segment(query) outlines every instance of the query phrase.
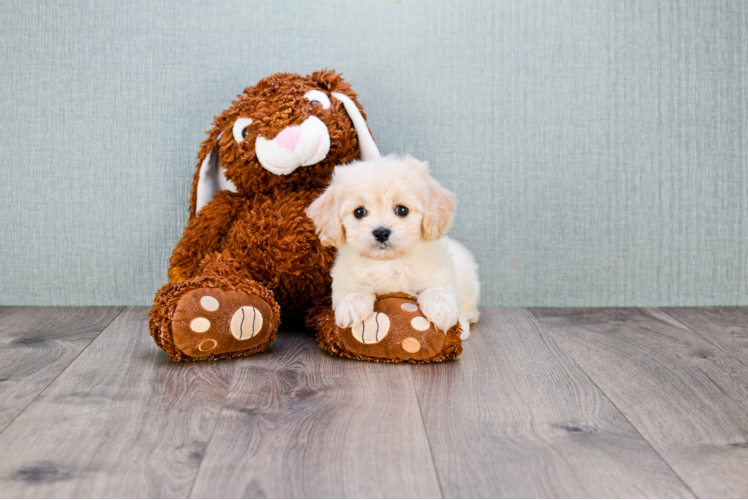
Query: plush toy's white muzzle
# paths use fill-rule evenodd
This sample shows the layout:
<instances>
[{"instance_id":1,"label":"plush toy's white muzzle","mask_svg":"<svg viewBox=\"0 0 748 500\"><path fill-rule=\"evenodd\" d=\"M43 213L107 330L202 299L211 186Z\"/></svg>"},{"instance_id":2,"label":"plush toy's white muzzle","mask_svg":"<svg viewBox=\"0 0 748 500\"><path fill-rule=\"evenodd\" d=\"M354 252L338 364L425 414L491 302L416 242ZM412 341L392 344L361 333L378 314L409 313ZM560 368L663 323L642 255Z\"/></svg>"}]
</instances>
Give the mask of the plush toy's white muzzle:
<instances>
[{"instance_id":1,"label":"plush toy's white muzzle","mask_svg":"<svg viewBox=\"0 0 748 500\"><path fill-rule=\"evenodd\" d=\"M255 149L257 158L262 167L276 175L288 175L298 168L318 163L326 157L330 148L330 136L326 125L317 117L311 116L300 125L286 128L270 141L260 136L256 138ZM207 155L200 168L197 190L196 213L208 204L219 190L237 191L236 186L225 175L225 170L220 166L219 149L217 142L215 148ZM353 101L347 95L332 92L331 96L342 102L356 130L359 144L360 159L365 161L380 158L381 156L368 129L366 122ZM251 119L245 117L238 120L245 120L234 132L237 143L242 141L241 130L245 124L253 123ZM312 91L305 96L311 100L326 98L320 91ZM315 92L323 95L310 95Z\"/></svg>"},{"instance_id":2,"label":"plush toy's white muzzle","mask_svg":"<svg viewBox=\"0 0 748 500\"><path fill-rule=\"evenodd\" d=\"M315 165L326 157L330 148L330 138L328 130L324 123L315 116L310 116L299 126L289 127L280 132L274 139L268 140L260 136L256 138L255 148L258 161L267 170L276 175L288 175L301 166Z\"/></svg>"}]
</instances>

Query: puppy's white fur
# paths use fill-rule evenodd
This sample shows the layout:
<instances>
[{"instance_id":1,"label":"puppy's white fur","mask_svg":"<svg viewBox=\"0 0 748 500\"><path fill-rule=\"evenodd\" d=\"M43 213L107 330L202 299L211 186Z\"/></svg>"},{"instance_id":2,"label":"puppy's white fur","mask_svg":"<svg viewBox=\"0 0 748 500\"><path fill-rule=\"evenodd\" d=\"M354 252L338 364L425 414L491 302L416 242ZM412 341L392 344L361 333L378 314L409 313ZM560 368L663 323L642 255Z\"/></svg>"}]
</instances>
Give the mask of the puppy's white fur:
<instances>
[{"instance_id":1,"label":"puppy's white fur","mask_svg":"<svg viewBox=\"0 0 748 500\"><path fill-rule=\"evenodd\" d=\"M337 247L338 255L332 271L332 301L337 325L345 329L373 314L375 295L402 292L417 296L422 313L439 329L447 330L460 321L463 340L470 336L469 324L478 321L480 288L475 260L465 247L444 235L451 225L456 204L453 195L429 176L427 164L409 157L401 158L392 155L374 161L354 163L336 168L330 186L307 210L323 245ZM386 243L379 243L372 232L379 228L389 229L391 233ZM362 206L367 214L362 218L355 218L354 211ZM396 209L399 205L408 209L407 216L397 216Z\"/></svg>"}]
</instances>

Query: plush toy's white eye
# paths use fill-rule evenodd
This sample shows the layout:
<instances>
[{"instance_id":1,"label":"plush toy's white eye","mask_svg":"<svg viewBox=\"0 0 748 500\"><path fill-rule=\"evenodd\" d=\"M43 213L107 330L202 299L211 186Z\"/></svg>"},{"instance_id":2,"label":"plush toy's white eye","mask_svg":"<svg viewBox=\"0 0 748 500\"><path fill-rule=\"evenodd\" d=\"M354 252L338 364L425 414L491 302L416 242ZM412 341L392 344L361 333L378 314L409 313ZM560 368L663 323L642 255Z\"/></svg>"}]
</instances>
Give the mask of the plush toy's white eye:
<instances>
[{"instance_id":1,"label":"plush toy's white eye","mask_svg":"<svg viewBox=\"0 0 748 500\"><path fill-rule=\"evenodd\" d=\"M321 91L317 90L312 90L303 95L308 99L312 105L316 103L320 103L324 109L329 109L331 103L327 95Z\"/></svg>"},{"instance_id":2,"label":"plush toy's white eye","mask_svg":"<svg viewBox=\"0 0 748 500\"><path fill-rule=\"evenodd\" d=\"M238 118L233 127L233 136L236 142L239 143L243 141L246 137L248 133L247 127L254 121L250 118Z\"/></svg>"}]
</instances>

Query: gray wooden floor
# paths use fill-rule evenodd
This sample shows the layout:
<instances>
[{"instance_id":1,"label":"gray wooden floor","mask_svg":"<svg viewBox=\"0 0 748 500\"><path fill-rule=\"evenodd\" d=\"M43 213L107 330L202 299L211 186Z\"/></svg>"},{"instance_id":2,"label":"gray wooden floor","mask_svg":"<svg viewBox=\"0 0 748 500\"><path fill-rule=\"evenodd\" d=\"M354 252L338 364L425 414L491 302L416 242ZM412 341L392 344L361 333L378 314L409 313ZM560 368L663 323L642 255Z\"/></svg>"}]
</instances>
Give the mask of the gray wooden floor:
<instances>
[{"instance_id":1,"label":"gray wooden floor","mask_svg":"<svg viewBox=\"0 0 748 500\"><path fill-rule=\"evenodd\" d=\"M0 307L0 497L748 497L748 308L624 309L487 309L459 360L433 366L387 365L337 359L323 353L306 332L282 331L269 351L249 358L209 363L171 363L149 337L145 308L42 308Z\"/></svg>"}]
</instances>

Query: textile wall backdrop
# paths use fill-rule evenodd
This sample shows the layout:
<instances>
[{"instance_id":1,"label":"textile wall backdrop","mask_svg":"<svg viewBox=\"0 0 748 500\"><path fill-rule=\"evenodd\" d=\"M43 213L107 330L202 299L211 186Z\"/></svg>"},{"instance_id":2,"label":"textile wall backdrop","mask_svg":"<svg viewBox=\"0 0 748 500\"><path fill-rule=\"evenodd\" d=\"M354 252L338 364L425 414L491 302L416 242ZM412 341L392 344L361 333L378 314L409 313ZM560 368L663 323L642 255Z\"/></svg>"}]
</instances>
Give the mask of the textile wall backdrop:
<instances>
[{"instance_id":1,"label":"textile wall backdrop","mask_svg":"<svg viewBox=\"0 0 748 500\"><path fill-rule=\"evenodd\" d=\"M431 162L435 176L456 193L460 205L452 234L474 251L481 266L485 306L724 305L748 303L748 3L740 1L558 1L276 1L5 1L0 4L0 136L2 179L0 183L0 304L150 304L155 290L166 281L168 258L186 223L188 194L197 149L213 119L243 88L276 71L307 73L327 66L342 72L360 95L381 152L409 153Z\"/></svg>"}]
</instances>

